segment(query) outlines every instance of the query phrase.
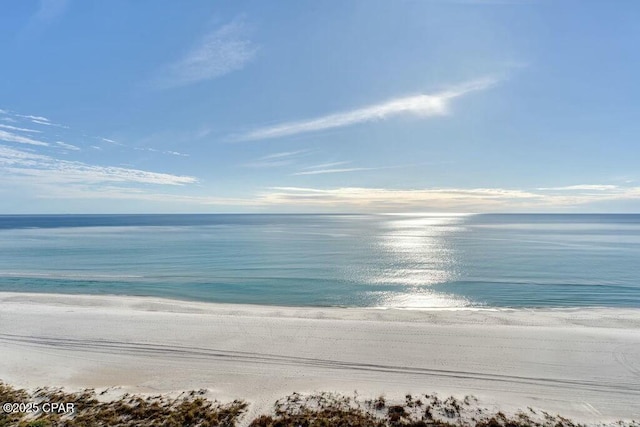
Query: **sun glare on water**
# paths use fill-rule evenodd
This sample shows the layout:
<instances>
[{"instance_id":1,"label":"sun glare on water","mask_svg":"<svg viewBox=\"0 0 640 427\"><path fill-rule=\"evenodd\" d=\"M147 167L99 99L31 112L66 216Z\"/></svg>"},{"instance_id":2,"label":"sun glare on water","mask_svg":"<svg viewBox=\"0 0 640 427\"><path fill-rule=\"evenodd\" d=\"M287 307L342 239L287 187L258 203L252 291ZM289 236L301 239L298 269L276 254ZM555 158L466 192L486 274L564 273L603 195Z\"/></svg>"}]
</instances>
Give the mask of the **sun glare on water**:
<instances>
[{"instance_id":1,"label":"sun glare on water","mask_svg":"<svg viewBox=\"0 0 640 427\"><path fill-rule=\"evenodd\" d=\"M370 283L402 285L407 287L406 291L400 294L392 292L382 293L379 304L384 307L421 309L430 308L463 307L468 305L467 301L458 297L435 292L430 289L432 285L449 281L455 279L457 259L451 241L453 234L462 230L463 215L429 215L414 214L395 217L386 221L378 242L379 250L382 258L388 261L369 278Z\"/></svg>"}]
</instances>

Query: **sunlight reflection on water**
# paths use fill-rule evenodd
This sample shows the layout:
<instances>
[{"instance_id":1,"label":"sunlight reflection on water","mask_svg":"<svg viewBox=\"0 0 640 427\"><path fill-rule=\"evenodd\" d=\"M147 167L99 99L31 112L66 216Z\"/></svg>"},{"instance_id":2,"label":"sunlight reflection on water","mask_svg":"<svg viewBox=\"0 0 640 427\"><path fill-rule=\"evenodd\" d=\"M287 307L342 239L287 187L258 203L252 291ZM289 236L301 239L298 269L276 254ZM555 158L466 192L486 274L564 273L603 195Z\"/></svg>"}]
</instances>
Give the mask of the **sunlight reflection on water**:
<instances>
[{"instance_id":1,"label":"sunlight reflection on water","mask_svg":"<svg viewBox=\"0 0 640 427\"><path fill-rule=\"evenodd\" d=\"M410 286L405 293L382 293L379 305L389 307L417 308L466 306L469 302L458 297L431 291L429 287L434 284L446 282L455 279L456 255L451 240L453 234L464 229L461 225L465 217L457 216L417 216L395 217L385 222L379 238L378 245L381 256L389 261L367 280L371 283L405 285Z\"/></svg>"}]
</instances>

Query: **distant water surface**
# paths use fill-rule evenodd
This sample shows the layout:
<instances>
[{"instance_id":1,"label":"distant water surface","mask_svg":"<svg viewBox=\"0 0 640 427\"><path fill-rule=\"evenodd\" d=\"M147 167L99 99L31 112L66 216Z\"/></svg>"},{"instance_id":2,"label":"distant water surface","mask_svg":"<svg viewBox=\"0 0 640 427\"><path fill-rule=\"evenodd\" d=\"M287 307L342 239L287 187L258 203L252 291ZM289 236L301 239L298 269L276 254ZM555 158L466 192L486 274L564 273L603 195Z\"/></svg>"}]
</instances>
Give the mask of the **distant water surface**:
<instances>
[{"instance_id":1,"label":"distant water surface","mask_svg":"<svg viewBox=\"0 0 640 427\"><path fill-rule=\"evenodd\" d=\"M640 307L640 215L412 215L108 215L0 216L0 291L141 295L227 303L249 303L297 306L344 306L412 308L455 307L571 307L587 306Z\"/></svg>"}]
</instances>

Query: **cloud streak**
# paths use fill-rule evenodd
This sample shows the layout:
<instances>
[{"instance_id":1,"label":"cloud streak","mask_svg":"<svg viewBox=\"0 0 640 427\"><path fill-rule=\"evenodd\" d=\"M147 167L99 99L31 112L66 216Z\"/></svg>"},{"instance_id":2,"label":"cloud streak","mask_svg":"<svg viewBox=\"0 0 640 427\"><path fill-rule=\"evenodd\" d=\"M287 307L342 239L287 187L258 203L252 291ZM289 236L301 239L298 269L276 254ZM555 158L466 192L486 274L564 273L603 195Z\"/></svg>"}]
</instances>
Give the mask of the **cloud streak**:
<instances>
[{"instance_id":1,"label":"cloud streak","mask_svg":"<svg viewBox=\"0 0 640 427\"><path fill-rule=\"evenodd\" d=\"M37 146L47 146L51 145L46 142L38 140L28 137L12 133L4 130L0 130L0 140L7 142L14 142L23 144L27 144Z\"/></svg>"},{"instance_id":2,"label":"cloud streak","mask_svg":"<svg viewBox=\"0 0 640 427\"><path fill-rule=\"evenodd\" d=\"M335 162L331 162L318 164L309 166L302 168L303 171L308 170L313 170L324 169L332 167L339 166L351 163L350 161L337 161Z\"/></svg>"},{"instance_id":3,"label":"cloud streak","mask_svg":"<svg viewBox=\"0 0 640 427\"><path fill-rule=\"evenodd\" d=\"M50 123L50 120L47 118L42 116L28 115L16 114L17 117L19 117L31 120L33 121L34 120L40 122Z\"/></svg>"},{"instance_id":4,"label":"cloud streak","mask_svg":"<svg viewBox=\"0 0 640 427\"><path fill-rule=\"evenodd\" d=\"M307 153L310 151L308 150L296 150L298 151L281 152L268 155L261 157L261 160L269 160L274 159L289 158L297 156L301 154Z\"/></svg>"},{"instance_id":5,"label":"cloud streak","mask_svg":"<svg viewBox=\"0 0 640 427\"><path fill-rule=\"evenodd\" d=\"M447 188L401 189L354 187L342 187L325 189L298 187L272 187L261 193L257 199L261 205L295 207L312 211L361 212L400 212L423 211L472 212L527 211L565 210L590 204L624 200L640 201L640 187L620 187L603 185L597 187L613 187L595 192L587 189L578 189L558 194L553 192L517 189L493 188Z\"/></svg>"},{"instance_id":6,"label":"cloud streak","mask_svg":"<svg viewBox=\"0 0 640 427\"><path fill-rule=\"evenodd\" d=\"M0 123L0 141L20 143L35 146L64 149L67 154L71 151L81 151L86 148L102 151L105 147L113 148L117 147L128 150L146 151L161 154L182 157L189 157L189 154L173 150L164 150L147 147L140 147L126 144L109 138L94 136L72 129L68 126L56 123L44 116L18 113L0 108L0 114L6 116L1 119L11 121L13 125L4 124ZM96 141L99 143L91 145L90 141ZM64 141L73 141L73 144Z\"/></svg>"},{"instance_id":7,"label":"cloud streak","mask_svg":"<svg viewBox=\"0 0 640 427\"><path fill-rule=\"evenodd\" d=\"M56 144L61 147L65 149L76 151L79 151L80 149L80 148L74 145L62 142L63 141L57 141Z\"/></svg>"},{"instance_id":8,"label":"cloud streak","mask_svg":"<svg viewBox=\"0 0 640 427\"><path fill-rule=\"evenodd\" d=\"M422 117L440 116L447 114L450 101L470 92L487 89L495 84L497 80L487 78L466 83L445 91L429 95L424 94L398 98L388 101L353 110L330 114L312 119L299 121L287 122L254 130L239 136L235 140L242 141L250 141L277 138L349 126L367 122L383 120L399 115L410 114Z\"/></svg>"},{"instance_id":9,"label":"cloud streak","mask_svg":"<svg viewBox=\"0 0 640 427\"><path fill-rule=\"evenodd\" d=\"M350 209L375 210L404 209L409 208L427 210L431 209L470 208L476 207L481 204L485 206L496 206L508 200L510 204L516 201L540 201L541 195L521 190L494 188L484 188L462 189L451 188L447 189L398 189L347 187L328 189L322 189L298 187L272 187L269 192L263 194L263 201L272 204L303 205L321 207L340 207Z\"/></svg>"},{"instance_id":10,"label":"cloud streak","mask_svg":"<svg viewBox=\"0 0 640 427\"><path fill-rule=\"evenodd\" d=\"M577 190L598 191L604 191L615 190L619 187L615 185L601 185L583 184L578 185L574 185L557 187L546 187L538 188L538 190L547 191L573 191Z\"/></svg>"},{"instance_id":11,"label":"cloud streak","mask_svg":"<svg viewBox=\"0 0 640 427\"><path fill-rule=\"evenodd\" d=\"M342 162L335 162L312 166L305 168L298 172L291 174L292 176L309 175L329 174L338 173L346 173L362 171L369 171L391 169L407 168L419 166L423 166L430 163L421 163L373 167L361 167L339 168L332 167L350 163L349 161L344 161Z\"/></svg>"},{"instance_id":12,"label":"cloud streak","mask_svg":"<svg viewBox=\"0 0 640 427\"><path fill-rule=\"evenodd\" d=\"M268 168L292 165L302 156L306 155L312 150L299 150L295 151L281 152L263 156L251 162L244 164L245 167L258 168Z\"/></svg>"},{"instance_id":13,"label":"cloud streak","mask_svg":"<svg viewBox=\"0 0 640 427\"><path fill-rule=\"evenodd\" d=\"M156 81L157 86L163 89L188 85L220 77L233 71L239 70L255 58L258 48L247 36L247 30L241 22L234 21L215 30L206 35L181 59L165 68L161 75Z\"/></svg>"},{"instance_id":14,"label":"cloud streak","mask_svg":"<svg viewBox=\"0 0 640 427\"><path fill-rule=\"evenodd\" d=\"M10 130L22 132L33 133L42 133L42 131L38 130L25 128L8 125L0 124L0 128L8 129Z\"/></svg>"},{"instance_id":15,"label":"cloud streak","mask_svg":"<svg viewBox=\"0 0 640 427\"><path fill-rule=\"evenodd\" d=\"M42 116L28 115L18 114L14 114L14 116L19 118L28 120L32 123L36 124L41 125L56 127L68 129L68 127L57 123L52 122L51 120L47 118Z\"/></svg>"},{"instance_id":16,"label":"cloud streak","mask_svg":"<svg viewBox=\"0 0 640 427\"><path fill-rule=\"evenodd\" d=\"M2 146L0 146L0 161L1 171L11 177L18 177L22 180L31 178L31 183L58 184L91 184L114 183L173 185L181 185L194 183L198 181L193 177L146 171L137 169L107 166L92 165L77 161L70 161L58 159L46 155L33 153Z\"/></svg>"},{"instance_id":17,"label":"cloud streak","mask_svg":"<svg viewBox=\"0 0 640 427\"><path fill-rule=\"evenodd\" d=\"M340 168L320 169L316 169L297 172L290 175L296 176L311 175L329 174L340 173L346 173L360 171L364 171L380 169L382 168L373 168L357 167L352 168Z\"/></svg>"}]
</instances>

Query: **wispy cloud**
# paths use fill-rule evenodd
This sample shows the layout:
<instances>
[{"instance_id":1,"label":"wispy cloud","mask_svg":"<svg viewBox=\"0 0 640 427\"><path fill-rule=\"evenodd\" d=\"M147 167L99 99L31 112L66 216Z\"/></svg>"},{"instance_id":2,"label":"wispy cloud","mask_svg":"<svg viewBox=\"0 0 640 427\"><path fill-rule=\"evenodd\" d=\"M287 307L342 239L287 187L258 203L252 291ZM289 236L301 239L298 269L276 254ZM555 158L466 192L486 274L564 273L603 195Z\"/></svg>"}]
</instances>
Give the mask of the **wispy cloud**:
<instances>
[{"instance_id":1,"label":"wispy cloud","mask_svg":"<svg viewBox=\"0 0 640 427\"><path fill-rule=\"evenodd\" d=\"M240 69L255 58L258 48L248 37L247 27L240 21L236 20L217 29L207 34L181 59L165 68L161 74L156 80L156 85L161 88L168 88L182 86L216 78Z\"/></svg>"},{"instance_id":2,"label":"wispy cloud","mask_svg":"<svg viewBox=\"0 0 640 427\"><path fill-rule=\"evenodd\" d=\"M298 156L301 154L307 153L310 151L308 150L299 150L295 151L281 152L264 156L259 159L264 160L268 160L285 158L289 158L293 157Z\"/></svg>"},{"instance_id":3,"label":"wispy cloud","mask_svg":"<svg viewBox=\"0 0 640 427\"><path fill-rule=\"evenodd\" d=\"M72 129L64 124L56 123L47 117L41 115L23 114L4 109L0 113L5 116L1 120L11 121L14 125L0 124L0 141L11 142L76 151L80 151L84 148L91 148L99 151L119 147L120 151L131 150L145 151L174 156L188 157L188 154L174 150L162 149L157 149L150 147L140 147L127 144L112 139L99 136L92 136L86 133ZM73 145L67 141L74 141ZM58 141L63 138L65 141Z\"/></svg>"},{"instance_id":4,"label":"wispy cloud","mask_svg":"<svg viewBox=\"0 0 640 427\"><path fill-rule=\"evenodd\" d=\"M38 8L18 37L23 39L27 37L36 36L44 30L63 15L68 5L68 0L40 0Z\"/></svg>"},{"instance_id":5,"label":"wispy cloud","mask_svg":"<svg viewBox=\"0 0 640 427\"><path fill-rule=\"evenodd\" d=\"M494 188L448 188L402 189L351 187L344 187L324 189L299 187L272 187L260 194L258 199L261 205L305 208L315 211L366 211L382 212L405 211L453 211L458 212L537 211L569 209L591 203L606 202L618 200L640 200L640 187L628 186L597 192L582 190L575 190L568 194L552 194L544 192L516 189Z\"/></svg>"},{"instance_id":6,"label":"wispy cloud","mask_svg":"<svg viewBox=\"0 0 640 427\"><path fill-rule=\"evenodd\" d=\"M43 161L47 161L50 157L45 155L24 151L0 145L0 165L5 166L19 165L22 166L34 166Z\"/></svg>"},{"instance_id":7,"label":"wispy cloud","mask_svg":"<svg viewBox=\"0 0 640 427\"><path fill-rule=\"evenodd\" d=\"M38 178L39 182L65 184L75 183L82 184L102 184L110 182L167 185L182 185L198 182L194 177L182 176L118 167L107 167L85 164L78 162L67 162L61 161L51 165L47 165L42 168L8 168L9 172L26 177Z\"/></svg>"},{"instance_id":8,"label":"wispy cloud","mask_svg":"<svg viewBox=\"0 0 640 427\"><path fill-rule=\"evenodd\" d=\"M366 122L377 121L404 114L411 114L423 117L429 117L447 114L450 101L470 92L487 89L496 83L495 79L488 78L465 83L441 92L429 95L424 94L398 98L381 103L353 110L330 114L312 119L299 121L287 122L254 130L234 138L240 141L250 141L282 137L348 126Z\"/></svg>"},{"instance_id":9,"label":"wispy cloud","mask_svg":"<svg viewBox=\"0 0 640 427\"><path fill-rule=\"evenodd\" d=\"M161 150L149 147L133 147L134 150L141 151L145 151L154 153L165 154L176 156L185 157L189 157L189 154L168 150ZM132 148L124 144L118 143L114 143L117 145L124 146L122 147ZM94 146L92 147L96 148L100 147Z\"/></svg>"},{"instance_id":10,"label":"wispy cloud","mask_svg":"<svg viewBox=\"0 0 640 427\"><path fill-rule=\"evenodd\" d=\"M311 150L298 150L296 151L291 151L275 153L261 157L251 162L243 164L245 167L260 168L267 168L291 165L295 163L299 157L309 154Z\"/></svg>"},{"instance_id":11,"label":"wispy cloud","mask_svg":"<svg viewBox=\"0 0 640 427\"><path fill-rule=\"evenodd\" d=\"M335 162L329 162L303 167L302 170L313 170L324 169L333 167L347 164L352 163L349 161L339 161Z\"/></svg>"},{"instance_id":12,"label":"wispy cloud","mask_svg":"<svg viewBox=\"0 0 640 427\"><path fill-rule=\"evenodd\" d=\"M10 130L22 132L35 133L42 133L42 131L38 130L25 128L8 125L0 124L0 128L8 129Z\"/></svg>"},{"instance_id":13,"label":"wispy cloud","mask_svg":"<svg viewBox=\"0 0 640 427\"><path fill-rule=\"evenodd\" d=\"M524 201L538 204L542 202L543 196L527 191L514 189L486 188L458 189L454 188L442 189L398 189L347 187L328 189L323 189L296 187L274 187L261 195L263 203L279 205L304 206L335 209L336 207L347 210L381 211L414 209L425 210L461 210L472 211L480 208L484 210L508 206L520 206Z\"/></svg>"},{"instance_id":14,"label":"wispy cloud","mask_svg":"<svg viewBox=\"0 0 640 427\"><path fill-rule=\"evenodd\" d=\"M607 191L614 190L619 187L615 185L604 185L582 184L579 185L575 185L556 187L544 187L538 188L538 190L549 191L573 191L577 190L598 191Z\"/></svg>"},{"instance_id":15,"label":"wispy cloud","mask_svg":"<svg viewBox=\"0 0 640 427\"><path fill-rule=\"evenodd\" d=\"M336 173L346 173L360 171L374 170L379 168L354 167L355 168L339 168L319 169L309 170L297 172L292 174L293 176L308 175L331 174Z\"/></svg>"},{"instance_id":16,"label":"wispy cloud","mask_svg":"<svg viewBox=\"0 0 640 427\"><path fill-rule=\"evenodd\" d=\"M308 175L330 174L339 173L346 173L364 171L370 171L390 169L408 168L430 164L431 163L420 163L396 165L373 167L361 167L339 168L333 167L336 166L347 164L352 162L344 161L346 162L335 162L322 164L303 168L302 170L292 174L293 176Z\"/></svg>"},{"instance_id":17,"label":"wispy cloud","mask_svg":"<svg viewBox=\"0 0 640 427\"><path fill-rule=\"evenodd\" d=\"M60 184L84 184L121 183L173 185L183 185L197 182L196 178L129 168L93 165L77 161L62 160L47 155L28 152L7 147L0 145L0 170L5 176L20 177L22 181L26 178L33 178L31 182L49 184L55 183Z\"/></svg>"},{"instance_id":18,"label":"wispy cloud","mask_svg":"<svg viewBox=\"0 0 640 427\"><path fill-rule=\"evenodd\" d=\"M32 120L37 120L37 121L49 123L51 121L47 118L42 116L28 115L16 114L17 117L19 117Z\"/></svg>"},{"instance_id":19,"label":"wispy cloud","mask_svg":"<svg viewBox=\"0 0 640 427\"><path fill-rule=\"evenodd\" d=\"M48 126L58 127L63 128L67 128L69 127L60 124L51 122L52 121L47 121L35 119L31 119L31 122L37 124Z\"/></svg>"},{"instance_id":20,"label":"wispy cloud","mask_svg":"<svg viewBox=\"0 0 640 427\"><path fill-rule=\"evenodd\" d=\"M80 149L80 148L74 145L62 142L63 141L56 141L56 144L61 147L65 149L76 151L79 151Z\"/></svg>"},{"instance_id":21,"label":"wispy cloud","mask_svg":"<svg viewBox=\"0 0 640 427\"><path fill-rule=\"evenodd\" d=\"M3 113L12 115L16 118L18 118L21 120L26 120L34 124L49 126L63 128L68 129L68 127L51 121L51 120L46 117L41 116L31 115L18 114L16 113L12 114L11 112L6 111ZM14 121L16 120L11 120ZM39 131L34 131L37 132Z\"/></svg>"},{"instance_id":22,"label":"wispy cloud","mask_svg":"<svg viewBox=\"0 0 640 427\"><path fill-rule=\"evenodd\" d=\"M0 130L0 140L8 142L13 142L38 146L47 146L50 145L46 142L38 140L28 137L9 132L8 131Z\"/></svg>"},{"instance_id":23,"label":"wispy cloud","mask_svg":"<svg viewBox=\"0 0 640 427\"><path fill-rule=\"evenodd\" d=\"M134 188L125 188L117 186L104 185L98 188L90 185L82 185L78 184L70 188L62 188L59 186L51 186L46 193L42 193L38 198L72 199L95 200L123 200L157 202L162 203L163 206L171 205L184 207L189 206L239 206L253 208L261 206L255 200L229 197L209 196L193 196L180 194L153 192L146 189Z\"/></svg>"},{"instance_id":24,"label":"wispy cloud","mask_svg":"<svg viewBox=\"0 0 640 427\"><path fill-rule=\"evenodd\" d=\"M38 9L36 13L32 19L38 21L42 23L48 23L60 17L65 10L68 4L68 0L40 0L40 4Z\"/></svg>"},{"instance_id":25,"label":"wispy cloud","mask_svg":"<svg viewBox=\"0 0 640 427\"><path fill-rule=\"evenodd\" d=\"M175 151L168 150L161 152L164 154L168 154L176 156L184 157L188 157L191 155L184 153L179 152Z\"/></svg>"},{"instance_id":26,"label":"wispy cloud","mask_svg":"<svg viewBox=\"0 0 640 427\"><path fill-rule=\"evenodd\" d=\"M593 194L551 195L516 189L486 188L395 189L351 187L324 189L293 187L275 187L266 189L252 197L240 198L204 195L162 194L145 189L108 185L94 186L79 182L65 188L54 184L38 197L82 199L116 199L161 202L165 205L170 204L193 207L214 205L224 207L242 207L249 210L285 212L366 212L488 212L513 211L529 212L570 211L575 208L583 211L585 204L640 199L640 187L629 187L615 193Z\"/></svg>"}]
</instances>

